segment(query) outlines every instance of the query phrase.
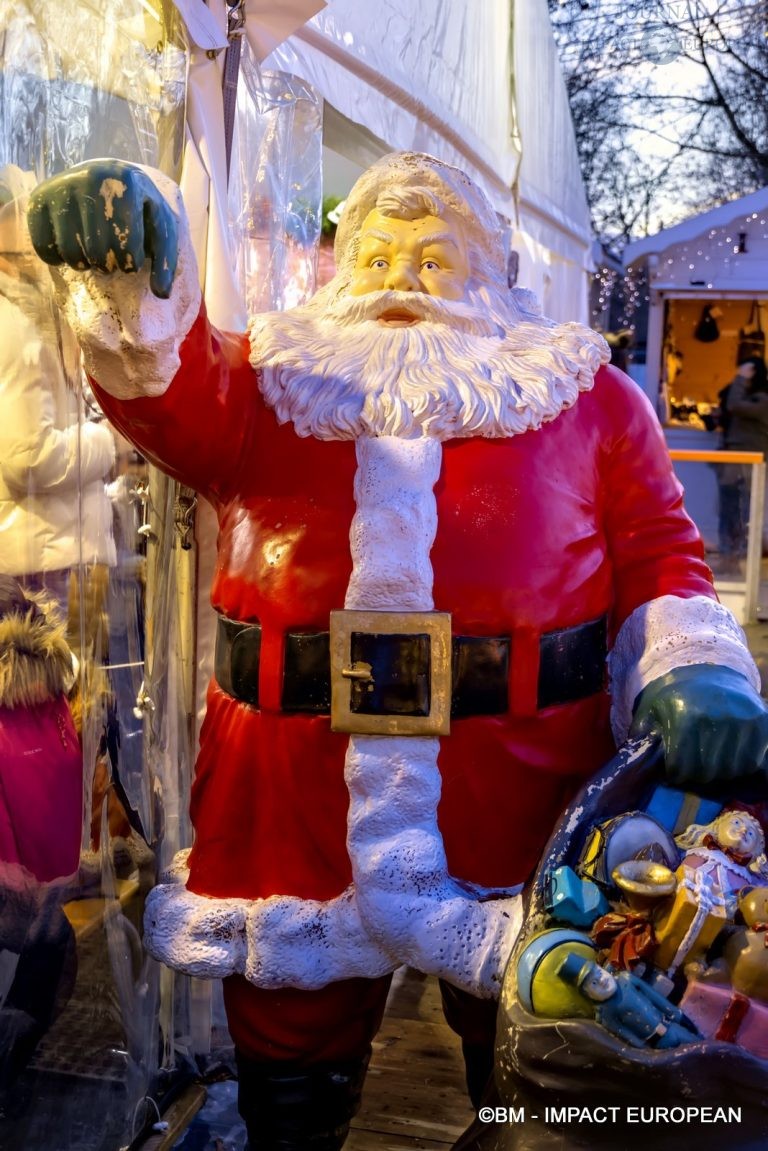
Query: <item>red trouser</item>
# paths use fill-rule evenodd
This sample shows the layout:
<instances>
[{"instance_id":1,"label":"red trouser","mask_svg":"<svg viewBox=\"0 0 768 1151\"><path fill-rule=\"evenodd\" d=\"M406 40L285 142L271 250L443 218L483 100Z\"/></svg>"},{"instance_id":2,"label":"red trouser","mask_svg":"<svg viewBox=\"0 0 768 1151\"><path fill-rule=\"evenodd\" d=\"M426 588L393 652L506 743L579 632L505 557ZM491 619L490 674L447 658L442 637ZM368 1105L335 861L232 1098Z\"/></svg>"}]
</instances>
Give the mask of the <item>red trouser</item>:
<instances>
[{"instance_id":1,"label":"red trouser","mask_svg":"<svg viewBox=\"0 0 768 1151\"><path fill-rule=\"evenodd\" d=\"M387 976L374 980L356 979L336 982L314 992L289 988L268 991L257 988L238 975L224 980L224 996L230 1032L239 1053L256 1062L289 1062L303 1066L331 1062L340 1062L361 1057L366 1053L381 1023L391 978ZM480 1000L442 983L443 1006L447 1022L466 1042L474 1045L493 1044L497 1006L496 1000Z\"/></svg>"}]
</instances>

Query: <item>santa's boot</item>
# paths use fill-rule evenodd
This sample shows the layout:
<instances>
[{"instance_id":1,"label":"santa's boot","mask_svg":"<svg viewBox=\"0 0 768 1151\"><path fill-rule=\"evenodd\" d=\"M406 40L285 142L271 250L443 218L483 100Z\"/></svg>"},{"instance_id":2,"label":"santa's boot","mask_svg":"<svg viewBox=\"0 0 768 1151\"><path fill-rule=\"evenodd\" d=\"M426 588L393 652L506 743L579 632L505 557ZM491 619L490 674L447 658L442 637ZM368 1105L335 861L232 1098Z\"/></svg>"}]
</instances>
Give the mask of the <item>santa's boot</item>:
<instances>
[{"instance_id":1,"label":"santa's boot","mask_svg":"<svg viewBox=\"0 0 768 1151\"><path fill-rule=\"evenodd\" d=\"M238 1054L238 1107L247 1127L249 1151L339 1151L346 1139L351 1120L359 1109L363 1083L371 1052L364 1057L348 1061L324 1063L301 1069L275 1063L265 1064L252 1061Z\"/></svg>"},{"instance_id":2,"label":"santa's boot","mask_svg":"<svg viewBox=\"0 0 768 1151\"><path fill-rule=\"evenodd\" d=\"M493 1072L494 1060L494 1045L478 1043L474 1044L463 1040L462 1049L465 1066L465 1075L468 1095L475 1110L479 1109Z\"/></svg>"},{"instance_id":3,"label":"santa's boot","mask_svg":"<svg viewBox=\"0 0 768 1151\"><path fill-rule=\"evenodd\" d=\"M441 979L440 986L443 1009L447 1024L462 1038L462 1050L465 1066L465 1074L468 1094L475 1109L479 1109L485 1092L493 1073L496 1023L498 1003L491 999L479 999Z\"/></svg>"}]
</instances>

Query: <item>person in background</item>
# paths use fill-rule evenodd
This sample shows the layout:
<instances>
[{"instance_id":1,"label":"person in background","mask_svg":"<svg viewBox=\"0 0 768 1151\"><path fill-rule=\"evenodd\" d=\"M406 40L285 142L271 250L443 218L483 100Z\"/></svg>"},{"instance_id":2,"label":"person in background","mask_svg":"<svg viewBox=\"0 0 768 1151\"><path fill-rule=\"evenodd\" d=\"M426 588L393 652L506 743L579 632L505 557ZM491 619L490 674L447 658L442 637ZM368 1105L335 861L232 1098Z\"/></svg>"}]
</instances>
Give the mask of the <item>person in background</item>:
<instances>
[{"instance_id":1,"label":"person in background","mask_svg":"<svg viewBox=\"0 0 768 1151\"><path fill-rule=\"evenodd\" d=\"M761 452L768 457L768 376L764 359L754 355L739 365L734 380L719 393L721 416L722 446L725 450ZM718 526L721 561L721 574L740 574L740 558L746 554L751 466L746 464L725 463L716 465L719 490L719 513ZM764 505L762 536L764 551L768 538L768 498Z\"/></svg>"},{"instance_id":2,"label":"person in background","mask_svg":"<svg viewBox=\"0 0 768 1151\"><path fill-rule=\"evenodd\" d=\"M0 171L0 443L0 574L16 577L29 591L44 591L55 599L63 620L67 621L71 570L79 564L115 564L115 548L112 536L112 509L104 486L115 457L113 434L105 423L80 417L78 392L79 352L71 336L61 324L51 302L50 284L40 268L18 209L18 198L34 184L34 176L10 165Z\"/></svg>"},{"instance_id":3,"label":"person in background","mask_svg":"<svg viewBox=\"0 0 768 1151\"><path fill-rule=\"evenodd\" d=\"M72 654L66 642L64 625L52 601L27 594L17 580L0 574L0 1110L3 1091L12 1084L71 993L76 967L74 935L62 908L79 866L83 800L83 754L67 698L74 680Z\"/></svg>"},{"instance_id":4,"label":"person in background","mask_svg":"<svg viewBox=\"0 0 768 1151\"><path fill-rule=\"evenodd\" d=\"M629 329L623 329L615 332L606 332L605 338L610 350L610 364L627 373L631 357L632 333Z\"/></svg>"}]
</instances>

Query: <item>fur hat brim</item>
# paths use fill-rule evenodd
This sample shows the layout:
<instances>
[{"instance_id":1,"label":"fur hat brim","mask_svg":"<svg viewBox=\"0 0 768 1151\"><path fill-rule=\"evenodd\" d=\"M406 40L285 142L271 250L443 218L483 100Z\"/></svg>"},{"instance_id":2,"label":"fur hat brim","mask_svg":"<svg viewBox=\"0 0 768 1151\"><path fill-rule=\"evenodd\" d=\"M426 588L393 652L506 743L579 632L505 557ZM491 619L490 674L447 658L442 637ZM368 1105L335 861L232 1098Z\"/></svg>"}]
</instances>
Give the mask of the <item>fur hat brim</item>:
<instances>
[{"instance_id":1,"label":"fur hat brim","mask_svg":"<svg viewBox=\"0 0 768 1151\"><path fill-rule=\"evenodd\" d=\"M65 638L65 626L44 613L33 619L34 613L31 609L24 614L12 612L0 618L0 707L11 708L35 706L69 691L73 682L73 665L71 652Z\"/></svg>"}]
</instances>

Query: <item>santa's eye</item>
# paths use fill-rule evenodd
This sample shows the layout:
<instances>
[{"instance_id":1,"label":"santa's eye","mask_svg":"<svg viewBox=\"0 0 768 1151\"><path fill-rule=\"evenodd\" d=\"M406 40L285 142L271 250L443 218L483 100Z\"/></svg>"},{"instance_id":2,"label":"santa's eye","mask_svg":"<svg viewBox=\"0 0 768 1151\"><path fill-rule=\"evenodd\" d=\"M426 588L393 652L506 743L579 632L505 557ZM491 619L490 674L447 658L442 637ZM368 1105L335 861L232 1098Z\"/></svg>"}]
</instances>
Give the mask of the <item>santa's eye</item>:
<instances>
[{"instance_id":1,"label":"santa's eye","mask_svg":"<svg viewBox=\"0 0 768 1151\"><path fill-rule=\"evenodd\" d=\"M381 257L376 257L371 261L370 266L372 269L383 270L389 268L389 262L385 258Z\"/></svg>"},{"instance_id":2,"label":"santa's eye","mask_svg":"<svg viewBox=\"0 0 768 1151\"><path fill-rule=\"evenodd\" d=\"M424 260L421 265L421 270L431 272L440 270L440 265L436 261L432 260Z\"/></svg>"}]
</instances>

